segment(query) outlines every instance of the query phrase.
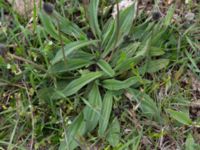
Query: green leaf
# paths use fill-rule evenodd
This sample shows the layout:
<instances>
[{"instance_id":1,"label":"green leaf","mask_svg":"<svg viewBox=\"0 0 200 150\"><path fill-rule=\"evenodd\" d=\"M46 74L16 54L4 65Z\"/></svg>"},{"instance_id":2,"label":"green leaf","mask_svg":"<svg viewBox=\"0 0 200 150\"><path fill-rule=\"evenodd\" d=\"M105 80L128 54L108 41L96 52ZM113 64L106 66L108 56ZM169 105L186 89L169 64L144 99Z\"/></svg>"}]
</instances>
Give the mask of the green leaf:
<instances>
[{"instance_id":1,"label":"green leaf","mask_svg":"<svg viewBox=\"0 0 200 150\"><path fill-rule=\"evenodd\" d=\"M80 51L75 51L75 53L71 53L68 57L68 59L84 59L91 60L95 58L95 56L89 52L86 52L82 50L78 50Z\"/></svg>"},{"instance_id":2,"label":"green leaf","mask_svg":"<svg viewBox=\"0 0 200 150\"><path fill-rule=\"evenodd\" d=\"M123 40L124 36L126 36L129 32L133 24L133 20L136 18L136 14L137 10L136 3L126 8L125 10L121 11L119 15L120 15L119 21L120 25L119 30L119 37L118 41L119 40L117 44L118 46Z\"/></svg>"},{"instance_id":3,"label":"green leaf","mask_svg":"<svg viewBox=\"0 0 200 150\"><path fill-rule=\"evenodd\" d=\"M195 60L192 55L193 54L189 53L187 49L185 49L185 53L189 60L190 60L191 64L195 70L195 72L199 72L200 74L200 70L197 64L197 62L195 62ZM191 46L191 45L190 44L190 46Z\"/></svg>"},{"instance_id":4,"label":"green leaf","mask_svg":"<svg viewBox=\"0 0 200 150\"><path fill-rule=\"evenodd\" d=\"M148 28L149 30L149 28L153 28L155 23L151 22L149 22L148 18L146 21L140 24L136 25L134 25L134 28L133 26L130 32L131 37L135 39L142 40L144 36L145 37L149 32Z\"/></svg>"},{"instance_id":5,"label":"green leaf","mask_svg":"<svg viewBox=\"0 0 200 150\"><path fill-rule=\"evenodd\" d=\"M67 56L76 50L77 50L84 47L89 45L93 45L96 44L97 41L95 40L91 41L78 41L72 42L66 45L65 44L64 50L65 56ZM62 60L63 59L63 55L62 50L61 48L57 53L56 55L51 62L53 64L54 64Z\"/></svg>"},{"instance_id":6,"label":"green leaf","mask_svg":"<svg viewBox=\"0 0 200 150\"><path fill-rule=\"evenodd\" d=\"M145 58L149 51L150 44L151 38L151 36L149 35L147 35L148 39L146 41L146 39L139 45L141 45L141 49L140 49L137 51L135 56L130 58L128 58L124 60L119 62L114 69L115 71L120 70L118 71L123 72L127 70L131 69L132 66L137 64L138 63L144 58Z\"/></svg>"},{"instance_id":7,"label":"green leaf","mask_svg":"<svg viewBox=\"0 0 200 150\"><path fill-rule=\"evenodd\" d=\"M150 35L147 35L147 40L141 41L143 42L139 45L141 45L141 49L137 52L135 58L145 57L148 53L149 54L150 47L151 37Z\"/></svg>"},{"instance_id":8,"label":"green leaf","mask_svg":"<svg viewBox=\"0 0 200 150\"><path fill-rule=\"evenodd\" d=\"M77 141L79 141L79 138L85 134L86 130L86 124L84 120L83 114L81 113L80 115L76 117L76 118L68 128L67 131L65 139L60 143L59 150L74 150L78 145Z\"/></svg>"},{"instance_id":9,"label":"green leaf","mask_svg":"<svg viewBox=\"0 0 200 150\"><path fill-rule=\"evenodd\" d=\"M140 142L143 135L143 130L142 132L141 130L139 135L137 134L133 134L131 139L129 140L120 147L119 148L118 150L129 150L131 146L131 150L138 150L139 148Z\"/></svg>"},{"instance_id":10,"label":"green leaf","mask_svg":"<svg viewBox=\"0 0 200 150\"><path fill-rule=\"evenodd\" d=\"M156 31L154 32L153 33L152 38L151 45L159 47L165 45L167 39L170 39L170 37L168 37L172 35L169 30L166 30L169 28L165 27L159 23L158 23L156 24L155 24L152 30Z\"/></svg>"},{"instance_id":11,"label":"green leaf","mask_svg":"<svg viewBox=\"0 0 200 150\"><path fill-rule=\"evenodd\" d=\"M103 58L105 58L112 50L115 46L119 46L124 40L124 36L126 36L129 32L132 26L133 20L135 19L136 15L136 5L132 5L122 11L120 11L119 23L119 29L117 32L117 23L116 19L110 20L109 21L110 26L107 26L107 30L105 30L103 37L103 46L104 51L102 55ZM117 39L118 40L116 44L116 37ZM119 30L119 35L118 32ZM106 24L108 24L107 22ZM118 36L117 35L118 33Z\"/></svg>"},{"instance_id":12,"label":"green leaf","mask_svg":"<svg viewBox=\"0 0 200 150\"><path fill-rule=\"evenodd\" d=\"M127 56L129 58L135 55L136 52L141 43L139 42L133 42L135 43L131 43L128 45L123 49L122 50Z\"/></svg>"},{"instance_id":13,"label":"green leaf","mask_svg":"<svg viewBox=\"0 0 200 150\"><path fill-rule=\"evenodd\" d=\"M92 63L92 61L88 59L68 59L67 63L63 62L64 61L60 62L59 62L50 67L48 71L53 74L60 73L64 72L71 71L81 68L85 66L91 65Z\"/></svg>"},{"instance_id":14,"label":"green leaf","mask_svg":"<svg viewBox=\"0 0 200 150\"><path fill-rule=\"evenodd\" d=\"M125 10L121 11L119 15L120 15L119 21L120 25L120 31L119 29L120 35L121 36L119 36L121 40L122 40L124 36L128 34L132 26L133 21L136 17L137 9L137 5L136 3L126 8Z\"/></svg>"},{"instance_id":15,"label":"green leaf","mask_svg":"<svg viewBox=\"0 0 200 150\"><path fill-rule=\"evenodd\" d=\"M99 38L101 37L101 32L98 21L98 10L99 0L92 0L91 2L90 0L89 9L89 14L88 12L89 18L89 23L92 30L93 34Z\"/></svg>"},{"instance_id":16,"label":"green leaf","mask_svg":"<svg viewBox=\"0 0 200 150\"><path fill-rule=\"evenodd\" d=\"M175 5L174 7L173 5L168 9L167 14L164 20L164 24L165 26L169 26L171 24L171 20L172 20L175 9Z\"/></svg>"},{"instance_id":17,"label":"green leaf","mask_svg":"<svg viewBox=\"0 0 200 150\"><path fill-rule=\"evenodd\" d=\"M115 118L109 127L108 136L107 135L106 139L109 143L110 145L114 147L117 146L120 140L120 126L119 122L117 118Z\"/></svg>"},{"instance_id":18,"label":"green leaf","mask_svg":"<svg viewBox=\"0 0 200 150\"><path fill-rule=\"evenodd\" d=\"M55 92L54 88L50 87L45 87L47 88L43 88L37 91L37 95L40 100L41 103L43 100L47 102L50 102L50 99L54 92ZM46 94L47 93L49 94Z\"/></svg>"},{"instance_id":19,"label":"green leaf","mask_svg":"<svg viewBox=\"0 0 200 150\"><path fill-rule=\"evenodd\" d=\"M157 72L158 71L166 67L167 67L167 66L169 63L169 59L160 59L156 60L148 61L146 65L148 65L140 69L146 69L146 72L151 73Z\"/></svg>"},{"instance_id":20,"label":"green leaf","mask_svg":"<svg viewBox=\"0 0 200 150\"><path fill-rule=\"evenodd\" d=\"M183 124L187 125L191 125L192 123L191 119L190 119L188 114L184 112L171 110L172 109L168 109L167 111L173 119L174 119Z\"/></svg>"},{"instance_id":21,"label":"green leaf","mask_svg":"<svg viewBox=\"0 0 200 150\"><path fill-rule=\"evenodd\" d=\"M112 59L112 63L110 63L114 66L116 66L116 63L118 66L121 62L122 63L128 59L132 57L136 54L136 52L139 47L141 43L139 42L133 42L135 43L131 43L124 47L119 49L119 50L115 52Z\"/></svg>"},{"instance_id":22,"label":"green leaf","mask_svg":"<svg viewBox=\"0 0 200 150\"><path fill-rule=\"evenodd\" d=\"M60 30L66 34L72 36L76 39L82 39L87 40L87 36L75 23L71 22L68 18L60 16L59 14L56 15L60 18L59 19L60 23L59 21ZM57 19L54 20L57 22Z\"/></svg>"},{"instance_id":23,"label":"green leaf","mask_svg":"<svg viewBox=\"0 0 200 150\"><path fill-rule=\"evenodd\" d=\"M123 60L119 63L118 63L114 69L116 72L119 71L120 71L120 73L124 72L132 68L132 66L133 66L139 63L143 58L143 56L139 57L135 58L137 57L128 58L124 60Z\"/></svg>"},{"instance_id":24,"label":"green leaf","mask_svg":"<svg viewBox=\"0 0 200 150\"><path fill-rule=\"evenodd\" d=\"M104 72L109 76L112 77L116 74L115 73L111 66L104 60L100 59L102 60L99 60L97 64L103 71Z\"/></svg>"},{"instance_id":25,"label":"green leaf","mask_svg":"<svg viewBox=\"0 0 200 150\"><path fill-rule=\"evenodd\" d=\"M91 72L84 74L79 78L72 81L61 91L65 97L70 96L76 93L83 87L94 80L102 76L102 72ZM54 99L58 99L63 97L55 93L52 98Z\"/></svg>"},{"instance_id":26,"label":"green leaf","mask_svg":"<svg viewBox=\"0 0 200 150\"><path fill-rule=\"evenodd\" d=\"M52 35L50 36L58 41L60 41L59 33L56 29L53 23L51 18L50 17L50 16L43 12L41 12L40 15L39 15L43 26L44 26L45 31L50 35ZM67 43L70 41L70 40L65 37L61 35L64 42Z\"/></svg>"},{"instance_id":27,"label":"green leaf","mask_svg":"<svg viewBox=\"0 0 200 150\"><path fill-rule=\"evenodd\" d=\"M149 52L150 56L160 56L165 54L164 50L162 48L156 47L150 47L150 51Z\"/></svg>"},{"instance_id":28,"label":"green leaf","mask_svg":"<svg viewBox=\"0 0 200 150\"><path fill-rule=\"evenodd\" d=\"M158 122L162 122L162 119L160 115L160 110L157 106L153 99L148 95L143 92L141 92L138 90L129 88L127 91L132 97L132 99L136 101L140 104L139 106L142 111L143 115L149 118L153 118Z\"/></svg>"},{"instance_id":29,"label":"green leaf","mask_svg":"<svg viewBox=\"0 0 200 150\"><path fill-rule=\"evenodd\" d=\"M97 125L99 120L102 106L102 101L98 86L96 85L98 84L94 84L89 94L89 99L88 103L90 103L84 108L83 112L84 114L84 118L86 122L87 131L89 132L93 130Z\"/></svg>"},{"instance_id":30,"label":"green leaf","mask_svg":"<svg viewBox=\"0 0 200 150\"><path fill-rule=\"evenodd\" d=\"M116 33L115 34L116 30L116 24L113 19L109 19L105 25L104 26L103 32L102 47L105 49L106 46L111 47L114 43L115 38L114 37Z\"/></svg>"},{"instance_id":31,"label":"green leaf","mask_svg":"<svg viewBox=\"0 0 200 150\"><path fill-rule=\"evenodd\" d=\"M139 82L140 81L138 77L132 77L126 80L122 81L121 81L113 79L108 79L103 81L103 87L110 90L119 90L128 88L133 85Z\"/></svg>"},{"instance_id":32,"label":"green leaf","mask_svg":"<svg viewBox=\"0 0 200 150\"><path fill-rule=\"evenodd\" d=\"M196 146L195 142L191 134L189 134L186 140L185 145L185 150L196 150L195 146Z\"/></svg>"},{"instance_id":33,"label":"green leaf","mask_svg":"<svg viewBox=\"0 0 200 150\"><path fill-rule=\"evenodd\" d=\"M112 108L113 98L112 92L108 91L107 91L105 95L103 100L103 104L101 112L101 116L99 122L99 126L98 133L100 137L103 137L108 125L111 113Z\"/></svg>"}]
</instances>

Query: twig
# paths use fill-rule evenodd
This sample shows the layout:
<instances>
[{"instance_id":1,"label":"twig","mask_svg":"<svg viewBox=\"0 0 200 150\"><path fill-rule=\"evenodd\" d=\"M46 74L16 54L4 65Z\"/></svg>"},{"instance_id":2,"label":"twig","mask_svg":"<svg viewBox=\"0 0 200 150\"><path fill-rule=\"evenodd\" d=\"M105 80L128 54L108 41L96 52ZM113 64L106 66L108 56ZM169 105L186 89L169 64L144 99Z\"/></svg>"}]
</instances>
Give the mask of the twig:
<instances>
[{"instance_id":1,"label":"twig","mask_svg":"<svg viewBox=\"0 0 200 150\"><path fill-rule=\"evenodd\" d=\"M60 115L62 123L63 129L64 129L64 133L66 145L66 149L69 150L70 150L69 147L68 139L67 134L67 130L65 126L65 122L63 117L62 114L62 109L60 109Z\"/></svg>"},{"instance_id":2,"label":"twig","mask_svg":"<svg viewBox=\"0 0 200 150\"><path fill-rule=\"evenodd\" d=\"M85 16L87 20L89 19L88 14L88 13L87 9L90 2L88 1L90 0L82 0L83 5L84 9Z\"/></svg>"},{"instance_id":3,"label":"twig","mask_svg":"<svg viewBox=\"0 0 200 150\"><path fill-rule=\"evenodd\" d=\"M30 146L30 150L33 150L34 143L35 133L35 126L34 113L33 115L34 111L33 106L31 102L31 100L29 94L28 88L26 84L26 82L23 82L27 95L28 100L29 104L29 106L31 113L31 117L32 129L31 142Z\"/></svg>"},{"instance_id":4,"label":"twig","mask_svg":"<svg viewBox=\"0 0 200 150\"><path fill-rule=\"evenodd\" d=\"M64 50L64 45L62 37L61 32L60 26L59 19L55 16L57 22L58 28L58 32L61 45L61 47L63 55L64 62L66 63L66 59L67 61Z\"/></svg>"},{"instance_id":5,"label":"twig","mask_svg":"<svg viewBox=\"0 0 200 150\"><path fill-rule=\"evenodd\" d=\"M19 56L9 53L6 54L12 58L25 62L32 65L36 68L45 72L47 72L46 69L43 68L43 66L37 64L31 61Z\"/></svg>"}]
</instances>

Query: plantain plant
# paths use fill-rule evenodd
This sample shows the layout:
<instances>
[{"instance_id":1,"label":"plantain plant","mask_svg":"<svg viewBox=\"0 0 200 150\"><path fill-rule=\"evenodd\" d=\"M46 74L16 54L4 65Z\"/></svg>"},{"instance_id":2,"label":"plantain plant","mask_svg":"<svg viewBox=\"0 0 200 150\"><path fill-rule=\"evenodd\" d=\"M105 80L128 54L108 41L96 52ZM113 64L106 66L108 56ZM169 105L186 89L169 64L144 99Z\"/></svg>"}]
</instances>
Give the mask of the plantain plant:
<instances>
[{"instance_id":1,"label":"plantain plant","mask_svg":"<svg viewBox=\"0 0 200 150\"><path fill-rule=\"evenodd\" d=\"M123 10L119 11L115 18L106 16L103 19L98 16L103 13L99 9L99 0L91 0L87 7L84 18L88 24L85 30L67 18L60 15L54 10L53 14L44 13L44 11L40 12L40 18L47 37L57 42L64 41L60 45L60 49L53 51L53 55L47 56L48 68L46 75L53 79L53 84L49 83L49 87L41 88L39 92L40 99L46 99L51 103L58 101L69 101L75 105L78 100L79 106L79 113L73 114L71 118L72 124L67 124L63 118L64 136L59 146L61 150L65 149L72 150L78 147L87 145L83 140L92 135L99 141L107 141L111 146L120 148L123 143L121 139L123 129L120 124L120 121L113 111L119 101L124 101L127 99L139 106L139 112L143 116L162 124L161 107L152 97L144 92L153 87L154 81L150 79L152 75L168 66L170 61L177 59L178 55L168 47L178 44L171 39L176 38L176 34L172 34L173 29L169 27L169 22L172 17L169 11L167 17L155 21L150 18L143 22L137 21L141 16L138 12L136 3ZM89 32L91 36L87 36Z\"/></svg>"}]
</instances>

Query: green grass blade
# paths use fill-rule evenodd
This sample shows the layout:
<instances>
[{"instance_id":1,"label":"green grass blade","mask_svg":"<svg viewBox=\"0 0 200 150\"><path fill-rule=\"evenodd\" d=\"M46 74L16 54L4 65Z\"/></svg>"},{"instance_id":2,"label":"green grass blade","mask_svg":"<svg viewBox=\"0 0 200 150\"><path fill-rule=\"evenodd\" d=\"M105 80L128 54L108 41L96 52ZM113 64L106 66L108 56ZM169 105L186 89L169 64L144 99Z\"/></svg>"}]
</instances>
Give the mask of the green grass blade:
<instances>
[{"instance_id":1,"label":"green grass blade","mask_svg":"<svg viewBox=\"0 0 200 150\"><path fill-rule=\"evenodd\" d=\"M12 145L14 137L16 133L17 128L19 120L20 119L16 120L16 122L12 133L10 139L8 147L8 150L9 150L13 149Z\"/></svg>"}]
</instances>

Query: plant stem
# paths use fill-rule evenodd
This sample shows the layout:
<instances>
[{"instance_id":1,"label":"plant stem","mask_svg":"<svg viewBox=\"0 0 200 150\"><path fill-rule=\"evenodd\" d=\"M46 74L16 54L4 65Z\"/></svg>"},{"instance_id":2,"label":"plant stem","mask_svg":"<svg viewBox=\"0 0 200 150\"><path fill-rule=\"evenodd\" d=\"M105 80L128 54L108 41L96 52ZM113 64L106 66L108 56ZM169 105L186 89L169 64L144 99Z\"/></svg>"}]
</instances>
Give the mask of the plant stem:
<instances>
[{"instance_id":1,"label":"plant stem","mask_svg":"<svg viewBox=\"0 0 200 150\"><path fill-rule=\"evenodd\" d=\"M12 58L25 62L32 65L36 68L45 72L47 72L46 69L45 70L42 66L35 63L31 61L21 57L13 54L8 53L6 54Z\"/></svg>"},{"instance_id":2,"label":"plant stem","mask_svg":"<svg viewBox=\"0 0 200 150\"><path fill-rule=\"evenodd\" d=\"M64 45L61 33L60 29L60 25L59 21L57 17L55 17L57 22L58 28L58 32L60 40L61 46L62 51L63 55L64 62L66 63L66 59L67 61L64 50Z\"/></svg>"},{"instance_id":3,"label":"plant stem","mask_svg":"<svg viewBox=\"0 0 200 150\"><path fill-rule=\"evenodd\" d=\"M108 60L108 62L112 59L113 55L117 48L117 44L119 37L119 32L120 28L119 30L120 26L120 21L119 23L120 17L119 2L119 0L116 0L117 4L116 3L117 7L117 11L116 22L116 37L114 45L114 47Z\"/></svg>"}]
</instances>

